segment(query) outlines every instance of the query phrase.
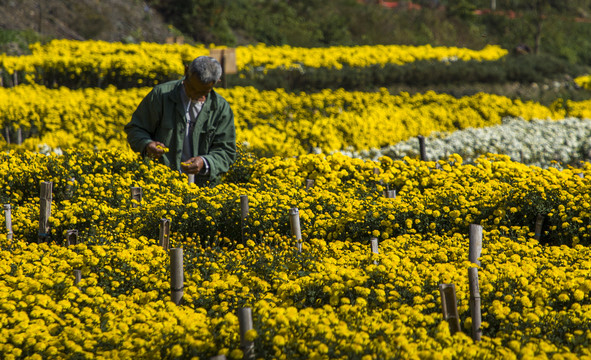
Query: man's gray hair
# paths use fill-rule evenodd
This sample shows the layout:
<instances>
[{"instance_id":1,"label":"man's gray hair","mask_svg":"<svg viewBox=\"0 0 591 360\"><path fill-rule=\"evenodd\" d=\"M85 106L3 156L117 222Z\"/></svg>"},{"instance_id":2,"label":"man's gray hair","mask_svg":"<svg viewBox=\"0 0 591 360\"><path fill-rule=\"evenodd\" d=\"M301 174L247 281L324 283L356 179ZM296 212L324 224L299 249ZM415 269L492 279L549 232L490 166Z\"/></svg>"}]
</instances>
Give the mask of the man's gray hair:
<instances>
[{"instance_id":1,"label":"man's gray hair","mask_svg":"<svg viewBox=\"0 0 591 360\"><path fill-rule=\"evenodd\" d=\"M221 65L215 58L208 56L199 56L192 61L188 68L189 76L196 74L199 78L201 82L207 84L207 83L216 82L221 79L222 73L222 69Z\"/></svg>"}]
</instances>

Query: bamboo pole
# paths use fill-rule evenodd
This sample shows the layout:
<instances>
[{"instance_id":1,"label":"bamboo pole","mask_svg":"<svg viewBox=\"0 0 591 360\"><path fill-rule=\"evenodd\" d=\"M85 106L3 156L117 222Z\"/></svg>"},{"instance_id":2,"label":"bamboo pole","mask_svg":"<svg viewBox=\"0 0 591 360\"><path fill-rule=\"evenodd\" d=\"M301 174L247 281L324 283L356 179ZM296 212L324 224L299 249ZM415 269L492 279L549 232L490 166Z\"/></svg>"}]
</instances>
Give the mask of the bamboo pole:
<instances>
[{"instance_id":1,"label":"bamboo pole","mask_svg":"<svg viewBox=\"0 0 591 360\"><path fill-rule=\"evenodd\" d=\"M66 235L66 246L75 245L79 244L78 243L78 230L73 229L71 230L67 230Z\"/></svg>"},{"instance_id":2,"label":"bamboo pole","mask_svg":"<svg viewBox=\"0 0 591 360\"><path fill-rule=\"evenodd\" d=\"M472 322L472 339L475 341L481 341L482 332L481 323L482 325L481 312L481 299L479 291L478 269L476 267L468 268L469 285L470 291L470 307Z\"/></svg>"},{"instance_id":3,"label":"bamboo pole","mask_svg":"<svg viewBox=\"0 0 591 360\"><path fill-rule=\"evenodd\" d=\"M450 332L452 335L461 330L460 325L459 317L457 308L457 304L455 288L455 284L439 284L439 286L441 297L443 318L449 323Z\"/></svg>"},{"instance_id":4,"label":"bamboo pole","mask_svg":"<svg viewBox=\"0 0 591 360\"><path fill-rule=\"evenodd\" d=\"M296 241L296 245L298 252L302 252L301 232L300 223L299 212L298 208L291 208L290 211L290 217L291 233L293 238L295 235Z\"/></svg>"},{"instance_id":5,"label":"bamboo pole","mask_svg":"<svg viewBox=\"0 0 591 360\"><path fill-rule=\"evenodd\" d=\"M5 130L5 135L6 143L9 144L11 143L10 134L10 130L8 126L6 126L4 130Z\"/></svg>"},{"instance_id":6,"label":"bamboo pole","mask_svg":"<svg viewBox=\"0 0 591 360\"><path fill-rule=\"evenodd\" d=\"M78 285L81 280L81 270L79 269L74 269L74 285Z\"/></svg>"},{"instance_id":7,"label":"bamboo pole","mask_svg":"<svg viewBox=\"0 0 591 360\"><path fill-rule=\"evenodd\" d=\"M249 211L249 204L248 195L240 195L241 220L241 227L242 241L244 245L246 241L245 238L245 231L246 223Z\"/></svg>"},{"instance_id":8,"label":"bamboo pole","mask_svg":"<svg viewBox=\"0 0 591 360\"><path fill-rule=\"evenodd\" d=\"M38 243L47 241L49 236L50 228L49 219L51 215L52 191L52 182L42 182L40 192L40 216L38 238Z\"/></svg>"},{"instance_id":9,"label":"bamboo pole","mask_svg":"<svg viewBox=\"0 0 591 360\"><path fill-rule=\"evenodd\" d=\"M170 238L170 219L169 219L164 218L160 219L160 233L159 231L160 246L162 246L164 250L169 250Z\"/></svg>"},{"instance_id":10,"label":"bamboo pole","mask_svg":"<svg viewBox=\"0 0 591 360\"><path fill-rule=\"evenodd\" d=\"M539 241L541 239L542 231L543 227L544 217L543 215L539 214L536 219L535 228L535 239Z\"/></svg>"},{"instance_id":11,"label":"bamboo pole","mask_svg":"<svg viewBox=\"0 0 591 360\"><path fill-rule=\"evenodd\" d=\"M138 203L133 203L133 207L137 207L141 204L143 192L141 187L131 187L131 197L132 201L134 200Z\"/></svg>"},{"instance_id":12,"label":"bamboo pole","mask_svg":"<svg viewBox=\"0 0 591 360\"><path fill-rule=\"evenodd\" d=\"M376 237L372 237L370 240L370 244L372 253L375 254L379 254L378 244L378 240ZM373 261L374 265L378 265L378 261L376 260Z\"/></svg>"},{"instance_id":13,"label":"bamboo pole","mask_svg":"<svg viewBox=\"0 0 591 360\"><path fill-rule=\"evenodd\" d=\"M425 142L425 137L421 135L418 136L419 146L420 158L422 161L426 161L427 159L426 155Z\"/></svg>"},{"instance_id":14,"label":"bamboo pole","mask_svg":"<svg viewBox=\"0 0 591 360\"><path fill-rule=\"evenodd\" d=\"M65 192L65 196L69 199L71 199L73 195L74 190L74 186L76 182L76 179L73 177L71 177L67 183Z\"/></svg>"},{"instance_id":15,"label":"bamboo pole","mask_svg":"<svg viewBox=\"0 0 591 360\"><path fill-rule=\"evenodd\" d=\"M17 134L16 143L17 145L21 145L22 143L22 131L20 127L17 130Z\"/></svg>"},{"instance_id":16,"label":"bamboo pole","mask_svg":"<svg viewBox=\"0 0 591 360\"><path fill-rule=\"evenodd\" d=\"M170 255L171 277L171 299L177 306L181 303L183 295L184 282L183 259L183 248L173 248L169 250Z\"/></svg>"},{"instance_id":17,"label":"bamboo pole","mask_svg":"<svg viewBox=\"0 0 591 360\"><path fill-rule=\"evenodd\" d=\"M11 205L9 204L4 204L5 220L7 231L7 239L12 242L13 236L13 232L11 218Z\"/></svg>"},{"instance_id":18,"label":"bamboo pole","mask_svg":"<svg viewBox=\"0 0 591 360\"><path fill-rule=\"evenodd\" d=\"M483 236L482 232L483 230L481 225L475 224L471 224L469 228L469 261L479 266L482 265L478 259L481 255L482 249L482 236Z\"/></svg>"},{"instance_id":19,"label":"bamboo pole","mask_svg":"<svg viewBox=\"0 0 591 360\"><path fill-rule=\"evenodd\" d=\"M248 331L253 329L252 312L251 308L238 308L237 314L239 321L240 334L241 342L241 348L243 352L243 359L248 360L255 360L255 355L254 342L248 340L246 335Z\"/></svg>"},{"instance_id":20,"label":"bamboo pole","mask_svg":"<svg viewBox=\"0 0 591 360\"><path fill-rule=\"evenodd\" d=\"M392 199L396 198L396 190L385 190L384 192L384 196L387 198L392 198Z\"/></svg>"}]
</instances>

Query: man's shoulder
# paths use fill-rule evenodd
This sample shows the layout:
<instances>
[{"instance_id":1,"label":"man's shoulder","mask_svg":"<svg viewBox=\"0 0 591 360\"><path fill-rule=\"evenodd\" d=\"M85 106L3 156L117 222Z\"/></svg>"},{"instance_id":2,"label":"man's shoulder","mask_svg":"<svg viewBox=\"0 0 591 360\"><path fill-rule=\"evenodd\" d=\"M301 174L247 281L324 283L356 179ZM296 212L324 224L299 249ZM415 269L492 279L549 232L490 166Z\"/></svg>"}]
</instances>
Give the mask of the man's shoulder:
<instances>
[{"instance_id":1,"label":"man's shoulder","mask_svg":"<svg viewBox=\"0 0 591 360\"><path fill-rule=\"evenodd\" d=\"M212 90L213 95L213 101L215 101L217 106L229 106L229 104L227 100L216 91L214 90Z\"/></svg>"},{"instance_id":2,"label":"man's shoulder","mask_svg":"<svg viewBox=\"0 0 591 360\"><path fill-rule=\"evenodd\" d=\"M160 94L164 94L169 93L176 89L182 80L172 80L174 81L170 81L154 86L153 91Z\"/></svg>"}]
</instances>

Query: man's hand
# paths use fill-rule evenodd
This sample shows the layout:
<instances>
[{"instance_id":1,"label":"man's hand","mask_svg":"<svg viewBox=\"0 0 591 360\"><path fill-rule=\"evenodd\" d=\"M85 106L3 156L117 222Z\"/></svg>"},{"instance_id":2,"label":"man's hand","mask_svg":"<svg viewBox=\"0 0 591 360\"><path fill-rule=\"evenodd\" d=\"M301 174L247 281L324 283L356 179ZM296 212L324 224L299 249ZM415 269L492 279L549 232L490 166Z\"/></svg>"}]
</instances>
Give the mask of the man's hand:
<instances>
[{"instance_id":1,"label":"man's hand","mask_svg":"<svg viewBox=\"0 0 591 360\"><path fill-rule=\"evenodd\" d=\"M197 174L201 172L204 166L204 161L202 157L199 156L191 158L185 162L181 162L181 167L184 173L191 174Z\"/></svg>"},{"instance_id":2,"label":"man's hand","mask_svg":"<svg viewBox=\"0 0 591 360\"><path fill-rule=\"evenodd\" d=\"M147 155L152 158L157 159L159 158L165 153L169 150L163 143L155 141L152 141L146 146L145 151L146 155Z\"/></svg>"}]
</instances>

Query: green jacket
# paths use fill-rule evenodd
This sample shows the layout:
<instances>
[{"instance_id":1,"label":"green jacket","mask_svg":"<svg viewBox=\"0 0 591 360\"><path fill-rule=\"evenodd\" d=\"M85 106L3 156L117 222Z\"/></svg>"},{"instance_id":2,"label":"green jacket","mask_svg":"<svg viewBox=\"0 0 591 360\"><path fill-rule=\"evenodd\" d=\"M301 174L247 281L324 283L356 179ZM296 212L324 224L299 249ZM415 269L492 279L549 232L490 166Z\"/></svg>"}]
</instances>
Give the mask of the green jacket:
<instances>
[{"instance_id":1,"label":"green jacket","mask_svg":"<svg viewBox=\"0 0 591 360\"><path fill-rule=\"evenodd\" d=\"M146 146L152 141L160 141L169 148L169 152L164 154L161 158L161 162L179 171L186 128L185 112L180 94L182 80L176 80L155 86L151 91L141 102L132 116L131 120L124 128L129 143L132 149L143 154ZM197 119L193 134L193 152L194 156L200 155L206 159L209 165L209 175L195 175L195 182L199 185L206 185L208 180L211 187L219 182L222 173L226 172L236 159L236 137L233 112L225 99L212 90L208 96Z\"/></svg>"}]
</instances>

